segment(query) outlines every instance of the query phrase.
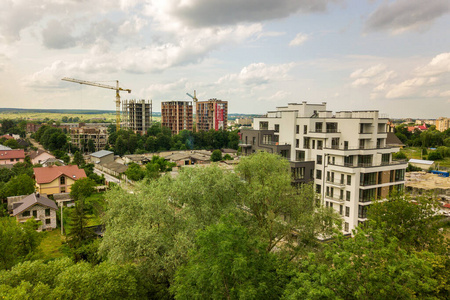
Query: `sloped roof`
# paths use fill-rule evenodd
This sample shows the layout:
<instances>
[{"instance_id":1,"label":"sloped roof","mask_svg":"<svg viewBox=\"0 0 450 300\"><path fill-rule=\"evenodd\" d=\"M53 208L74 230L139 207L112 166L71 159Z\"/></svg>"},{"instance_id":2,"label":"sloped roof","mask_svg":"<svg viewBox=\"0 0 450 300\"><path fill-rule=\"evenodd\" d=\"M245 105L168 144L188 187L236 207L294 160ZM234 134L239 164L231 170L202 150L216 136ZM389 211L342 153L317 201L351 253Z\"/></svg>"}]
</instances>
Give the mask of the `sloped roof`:
<instances>
[{"instance_id":1,"label":"sloped roof","mask_svg":"<svg viewBox=\"0 0 450 300\"><path fill-rule=\"evenodd\" d=\"M405 146L397 136L393 132L389 132L387 133L386 144L388 145L401 146Z\"/></svg>"},{"instance_id":2,"label":"sloped roof","mask_svg":"<svg viewBox=\"0 0 450 300\"><path fill-rule=\"evenodd\" d=\"M8 139L7 140L11 139L15 139L13 137L7 134L0 136L0 140L2 138Z\"/></svg>"},{"instance_id":3,"label":"sloped roof","mask_svg":"<svg viewBox=\"0 0 450 300\"><path fill-rule=\"evenodd\" d=\"M38 184L47 183L51 182L62 175L69 177L74 180L78 180L78 179L87 177L83 169L79 169L77 165L70 165L68 166L53 166L37 168L33 169L36 181Z\"/></svg>"},{"instance_id":4,"label":"sloped roof","mask_svg":"<svg viewBox=\"0 0 450 300\"><path fill-rule=\"evenodd\" d=\"M113 152L106 150L101 150L90 154L90 156L96 157L97 158L101 158L111 154L115 154Z\"/></svg>"},{"instance_id":5,"label":"sloped roof","mask_svg":"<svg viewBox=\"0 0 450 300\"><path fill-rule=\"evenodd\" d=\"M12 150L12 148L5 146L0 144L0 151L5 150Z\"/></svg>"},{"instance_id":6,"label":"sloped roof","mask_svg":"<svg viewBox=\"0 0 450 300\"><path fill-rule=\"evenodd\" d=\"M15 216L20 213L26 210L36 204L39 204L43 206L57 210L58 208L53 200L51 200L44 196L34 193L26 197L20 202L21 204L14 209L13 212L13 216Z\"/></svg>"},{"instance_id":7,"label":"sloped roof","mask_svg":"<svg viewBox=\"0 0 450 300\"><path fill-rule=\"evenodd\" d=\"M422 164L431 165L435 162L433 161L427 160L411 159L407 162L411 163L415 163Z\"/></svg>"},{"instance_id":8,"label":"sloped roof","mask_svg":"<svg viewBox=\"0 0 450 300\"><path fill-rule=\"evenodd\" d=\"M41 150L36 150L38 151L31 151L28 156L31 158L29 159L33 159L45 153L53 157L54 157L53 155L45 151Z\"/></svg>"},{"instance_id":9,"label":"sloped roof","mask_svg":"<svg viewBox=\"0 0 450 300\"><path fill-rule=\"evenodd\" d=\"M25 158L25 154L23 149L17 149L13 150L6 150L0 151L0 159L4 160L5 159L18 159L22 158L23 159Z\"/></svg>"}]
</instances>

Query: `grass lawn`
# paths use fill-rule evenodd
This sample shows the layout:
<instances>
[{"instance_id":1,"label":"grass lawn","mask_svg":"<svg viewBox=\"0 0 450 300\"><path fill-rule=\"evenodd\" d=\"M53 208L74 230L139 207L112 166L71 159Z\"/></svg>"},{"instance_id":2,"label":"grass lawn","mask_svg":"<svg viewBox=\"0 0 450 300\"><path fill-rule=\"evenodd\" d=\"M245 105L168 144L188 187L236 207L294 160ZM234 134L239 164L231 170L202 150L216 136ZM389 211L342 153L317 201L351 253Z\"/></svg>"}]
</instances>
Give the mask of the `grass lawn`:
<instances>
[{"instance_id":1,"label":"grass lawn","mask_svg":"<svg viewBox=\"0 0 450 300\"><path fill-rule=\"evenodd\" d=\"M52 231L41 232L44 236L39 247L39 249L41 252L41 258L45 260L55 258L62 257L63 255L59 250L59 249L62 244L64 237L61 236L61 233L60 228L57 228Z\"/></svg>"}]
</instances>

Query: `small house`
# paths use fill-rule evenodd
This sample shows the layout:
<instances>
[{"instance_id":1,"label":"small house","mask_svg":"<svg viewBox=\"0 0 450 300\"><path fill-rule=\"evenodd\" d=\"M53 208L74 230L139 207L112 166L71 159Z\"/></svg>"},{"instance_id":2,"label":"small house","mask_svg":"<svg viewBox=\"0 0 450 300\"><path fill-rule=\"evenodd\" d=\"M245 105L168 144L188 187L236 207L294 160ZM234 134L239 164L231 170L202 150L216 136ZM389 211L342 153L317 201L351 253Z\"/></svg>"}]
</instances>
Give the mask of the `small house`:
<instances>
[{"instance_id":1,"label":"small house","mask_svg":"<svg viewBox=\"0 0 450 300\"><path fill-rule=\"evenodd\" d=\"M29 195L23 199L19 202L13 203L13 211L12 216L16 217L17 221L21 223L25 222L32 218L42 222L39 226L38 231L47 230L51 230L57 227L56 220L56 212L58 208L54 201L38 193L34 193Z\"/></svg>"}]
</instances>

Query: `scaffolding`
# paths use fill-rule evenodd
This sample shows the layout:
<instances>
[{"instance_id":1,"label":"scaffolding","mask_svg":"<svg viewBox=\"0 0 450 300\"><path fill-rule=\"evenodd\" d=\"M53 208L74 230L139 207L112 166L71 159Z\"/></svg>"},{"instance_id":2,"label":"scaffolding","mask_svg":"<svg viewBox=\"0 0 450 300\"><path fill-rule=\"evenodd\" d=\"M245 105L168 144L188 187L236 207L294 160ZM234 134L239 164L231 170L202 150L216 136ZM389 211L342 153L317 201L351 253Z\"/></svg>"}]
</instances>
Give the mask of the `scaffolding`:
<instances>
[{"instance_id":1,"label":"scaffolding","mask_svg":"<svg viewBox=\"0 0 450 300\"><path fill-rule=\"evenodd\" d=\"M135 132L138 132L142 134L146 132L152 124L152 101L140 100L136 100L124 100L122 103L122 121L123 119L122 127L125 129L130 129Z\"/></svg>"}]
</instances>

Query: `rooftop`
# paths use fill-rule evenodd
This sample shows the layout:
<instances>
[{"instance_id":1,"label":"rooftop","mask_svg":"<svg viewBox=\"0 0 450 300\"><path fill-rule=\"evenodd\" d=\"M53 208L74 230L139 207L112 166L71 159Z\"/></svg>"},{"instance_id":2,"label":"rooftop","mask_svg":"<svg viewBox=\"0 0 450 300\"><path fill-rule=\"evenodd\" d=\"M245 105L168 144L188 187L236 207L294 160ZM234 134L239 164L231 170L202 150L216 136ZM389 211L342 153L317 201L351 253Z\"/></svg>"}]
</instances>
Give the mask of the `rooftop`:
<instances>
[{"instance_id":1,"label":"rooftop","mask_svg":"<svg viewBox=\"0 0 450 300\"><path fill-rule=\"evenodd\" d=\"M101 158L111 154L115 154L113 152L106 150L101 150L90 154L90 156L96 157L97 158Z\"/></svg>"},{"instance_id":2,"label":"rooftop","mask_svg":"<svg viewBox=\"0 0 450 300\"><path fill-rule=\"evenodd\" d=\"M25 158L25 154L23 149L18 149L14 150L6 150L0 151L0 159L16 159L20 158L24 159Z\"/></svg>"},{"instance_id":3,"label":"rooftop","mask_svg":"<svg viewBox=\"0 0 450 300\"><path fill-rule=\"evenodd\" d=\"M51 182L62 175L69 177L74 180L78 180L78 179L87 177L83 169L79 169L77 165L70 165L68 166L53 166L37 168L33 169L36 181L37 184L47 183Z\"/></svg>"},{"instance_id":4,"label":"rooftop","mask_svg":"<svg viewBox=\"0 0 450 300\"><path fill-rule=\"evenodd\" d=\"M20 202L21 204L14 209L13 212L13 216L15 216L36 204L39 204L46 207L55 209L56 210L58 209L54 201L42 195L39 195L39 193L34 193L26 197Z\"/></svg>"}]
</instances>

